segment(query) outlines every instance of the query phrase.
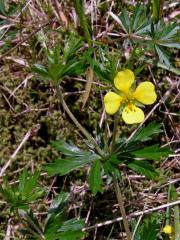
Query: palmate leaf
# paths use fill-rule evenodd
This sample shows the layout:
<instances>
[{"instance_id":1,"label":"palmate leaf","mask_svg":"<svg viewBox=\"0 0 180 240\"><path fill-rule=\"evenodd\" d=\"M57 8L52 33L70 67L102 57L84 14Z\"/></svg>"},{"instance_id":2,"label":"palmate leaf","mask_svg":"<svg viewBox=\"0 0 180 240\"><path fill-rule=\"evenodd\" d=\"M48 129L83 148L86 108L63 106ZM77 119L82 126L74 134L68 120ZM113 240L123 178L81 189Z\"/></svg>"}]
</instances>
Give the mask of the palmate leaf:
<instances>
[{"instance_id":1,"label":"palmate leaf","mask_svg":"<svg viewBox=\"0 0 180 240\"><path fill-rule=\"evenodd\" d=\"M27 239L33 239L37 240L38 239L42 239L43 234L43 230L42 227L37 218L34 214L32 210L30 209L27 211L25 211L21 209L21 210L18 211L20 216L22 220L22 222L25 227L21 229L21 233L27 237Z\"/></svg>"},{"instance_id":2,"label":"palmate leaf","mask_svg":"<svg viewBox=\"0 0 180 240\"><path fill-rule=\"evenodd\" d=\"M99 192L102 192L102 185L101 168L101 162L99 160L95 160L93 164L90 171L88 178L88 182L90 187L91 192L92 190L93 195L96 195L98 191Z\"/></svg>"},{"instance_id":3,"label":"palmate leaf","mask_svg":"<svg viewBox=\"0 0 180 240\"><path fill-rule=\"evenodd\" d=\"M161 15L161 4L160 0L152 0L152 18L156 24L159 20Z\"/></svg>"},{"instance_id":4,"label":"palmate leaf","mask_svg":"<svg viewBox=\"0 0 180 240\"><path fill-rule=\"evenodd\" d=\"M44 168L48 173L48 174L52 176L57 174L61 176L62 176L72 171L80 168L86 165L91 163L94 158L92 160L86 159L83 157L81 158L70 158L58 159L53 163L51 163L47 164Z\"/></svg>"},{"instance_id":5,"label":"palmate leaf","mask_svg":"<svg viewBox=\"0 0 180 240\"><path fill-rule=\"evenodd\" d=\"M46 220L46 224L44 230L44 234L46 237L46 239L53 239L54 235L57 231L62 225L66 219L67 214L66 213L68 206L69 194L65 192L61 192L53 201L49 209L48 210L48 214Z\"/></svg>"},{"instance_id":6,"label":"palmate leaf","mask_svg":"<svg viewBox=\"0 0 180 240\"><path fill-rule=\"evenodd\" d=\"M32 175L31 176L27 174L27 171L26 168L20 176L20 181L19 186L12 186L8 183L7 179L4 179L4 185L2 188L0 185L0 192L3 196L4 198L11 207L13 209L17 208L22 209L27 209L29 204L32 202L33 202L43 195L43 189L38 187L38 183L39 173L36 172Z\"/></svg>"},{"instance_id":7,"label":"palmate leaf","mask_svg":"<svg viewBox=\"0 0 180 240\"><path fill-rule=\"evenodd\" d=\"M51 80L51 76L50 76L48 71L43 65L39 64L34 64L31 69L32 71L38 74L45 79L50 80Z\"/></svg>"},{"instance_id":8,"label":"palmate leaf","mask_svg":"<svg viewBox=\"0 0 180 240\"><path fill-rule=\"evenodd\" d=\"M167 49L166 51L163 47L156 45L155 44L155 49L159 57L160 62L163 63L168 67L172 66L171 65L169 54L168 52L167 54Z\"/></svg>"},{"instance_id":9,"label":"palmate leaf","mask_svg":"<svg viewBox=\"0 0 180 240\"><path fill-rule=\"evenodd\" d=\"M163 131L161 129L161 124L157 123L154 121L152 122L151 122L146 126L142 126L134 135L130 140L128 143L133 142L139 142L137 141L144 142L152 139L153 136L158 134Z\"/></svg>"},{"instance_id":10,"label":"palmate leaf","mask_svg":"<svg viewBox=\"0 0 180 240\"><path fill-rule=\"evenodd\" d=\"M5 2L4 0L0 0L0 12L2 15L6 15L6 11Z\"/></svg>"},{"instance_id":11,"label":"palmate leaf","mask_svg":"<svg viewBox=\"0 0 180 240\"><path fill-rule=\"evenodd\" d=\"M100 79L109 83L112 83L116 73L117 73L117 68L116 70L117 62L117 61L114 56L114 58L110 58L110 56L108 56L109 50L109 48L107 51L101 48L100 49L100 53L103 55L104 59L102 60L105 60L101 62L97 60L95 60L90 56L93 54L92 49L90 49L84 54L84 58L88 63L96 74Z\"/></svg>"},{"instance_id":12,"label":"palmate leaf","mask_svg":"<svg viewBox=\"0 0 180 240\"><path fill-rule=\"evenodd\" d=\"M52 145L63 154L67 157L63 158L61 158L56 160L54 163L50 163L45 166L45 170L51 175L59 174L61 176L66 174L74 170L82 167L86 165L87 164L91 164L93 161L94 160L100 159L100 156L92 152L83 150L79 148L72 144L67 144L66 142L62 141L55 141L57 142L52 142Z\"/></svg>"},{"instance_id":13,"label":"palmate leaf","mask_svg":"<svg viewBox=\"0 0 180 240\"><path fill-rule=\"evenodd\" d=\"M82 233L82 228L85 226L84 221L85 220L80 219L80 220L73 218L75 219L71 219L63 223L63 224L59 230L57 231L62 233L59 234L60 238L61 239L65 239L63 240L67 239L71 240L72 239L77 239L77 237L83 237L84 235L83 231Z\"/></svg>"},{"instance_id":14,"label":"palmate leaf","mask_svg":"<svg viewBox=\"0 0 180 240\"><path fill-rule=\"evenodd\" d=\"M180 31L180 27L177 23L177 22L170 23L166 25L165 26L164 22L160 22L157 26L157 32L156 30L155 35L156 39L163 40L172 40L177 38L175 37L179 38L179 34L177 33Z\"/></svg>"},{"instance_id":15,"label":"palmate leaf","mask_svg":"<svg viewBox=\"0 0 180 240\"><path fill-rule=\"evenodd\" d=\"M142 240L146 239L144 240L156 240L158 239L158 235L160 231L160 222L161 216L156 215L158 214L153 214L152 216L144 220L143 224L141 225L140 226L139 233L140 231L140 239Z\"/></svg>"},{"instance_id":16,"label":"palmate leaf","mask_svg":"<svg viewBox=\"0 0 180 240\"><path fill-rule=\"evenodd\" d=\"M150 30L150 20L147 19L146 10L144 6L140 4L138 4L136 5L134 10L130 21L131 23L130 22L131 28L131 32L135 34L141 34L145 33Z\"/></svg>"},{"instance_id":17,"label":"palmate leaf","mask_svg":"<svg viewBox=\"0 0 180 240\"><path fill-rule=\"evenodd\" d=\"M75 3L75 6L76 12L79 18L81 27L84 33L84 36L88 44L91 45L91 38L90 31L91 33L90 25L88 23L87 16L86 18L85 12L84 1L82 0L77 0L73 3Z\"/></svg>"},{"instance_id":18,"label":"palmate leaf","mask_svg":"<svg viewBox=\"0 0 180 240\"><path fill-rule=\"evenodd\" d=\"M149 162L140 160L134 160L133 162L127 163L127 166L131 169L140 174L145 176L150 179L154 179L158 177L159 175L159 174Z\"/></svg>"},{"instance_id":19,"label":"palmate leaf","mask_svg":"<svg viewBox=\"0 0 180 240\"><path fill-rule=\"evenodd\" d=\"M146 9L143 5L139 4L137 4L134 9L133 12L133 13L130 17L126 9L123 9L119 18L113 13L111 12L109 13L115 21L119 23L123 30L128 34L133 34L131 33L138 34L143 34L150 30L150 19L148 19L146 13Z\"/></svg>"},{"instance_id":20,"label":"palmate leaf","mask_svg":"<svg viewBox=\"0 0 180 240\"><path fill-rule=\"evenodd\" d=\"M140 158L152 160L160 160L161 158L165 158L169 156L170 152L171 154L172 152L169 148L169 147L160 148L158 144L154 144L156 145L150 145L152 146L145 147L136 151L132 151L132 153L136 158Z\"/></svg>"},{"instance_id":21,"label":"palmate leaf","mask_svg":"<svg viewBox=\"0 0 180 240\"><path fill-rule=\"evenodd\" d=\"M67 42L66 41L64 49L62 49L64 58L63 60L66 62L67 62L73 58L83 45L83 42L80 36L76 36L76 35L72 33L69 38Z\"/></svg>"},{"instance_id":22,"label":"palmate leaf","mask_svg":"<svg viewBox=\"0 0 180 240\"><path fill-rule=\"evenodd\" d=\"M120 17L119 17L124 29L126 33L129 33L130 31L130 18L129 18L127 10L124 8L121 13Z\"/></svg>"}]
</instances>

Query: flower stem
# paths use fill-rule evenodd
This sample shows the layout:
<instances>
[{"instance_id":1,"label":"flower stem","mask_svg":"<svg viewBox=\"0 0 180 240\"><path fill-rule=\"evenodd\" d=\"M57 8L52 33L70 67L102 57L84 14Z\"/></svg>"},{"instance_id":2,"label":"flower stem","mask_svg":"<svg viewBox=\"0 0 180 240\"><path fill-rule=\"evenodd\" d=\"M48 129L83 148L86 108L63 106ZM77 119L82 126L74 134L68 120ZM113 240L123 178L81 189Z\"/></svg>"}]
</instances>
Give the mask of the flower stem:
<instances>
[{"instance_id":1,"label":"flower stem","mask_svg":"<svg viewBox=\"0 0 180 240\"><path fill-rule=\"evenodd\" d=\"M120 210L123 220L124 227L127 235L127 240L131 240L132 239L132 235L129 226L128 221L126 215L126 213L123 200L123 196L120 189L118 182L115 175L114 174L113 179L116 194L116 198L117 198ZM114 120L114 125L112 139L110 151L112 152L114 148L117 133L117 129L119 120L119 116L120 115L116 114Z\"/></svg>"},{"instance_id":2,"label":"flower stem","mask_svg":"<svg viewBox=\"0 0 180 240\"><path fill-rule=\"evenodd\" d=\"M126 215L123 199L122 193L121 193L119 185L117 180L115 176L114 175L113 179L116 195L118 202L120 210L123 220L124 227L127 235L127 240L131 240L132 239L132 235L130 231L128 221Z\"/></svg>"},{"instance_id":3,"label":"flower stem","mask_svg":"<svg viewBox=\"0 0 180 240\"><path fill-rule=\"evenodd\" d=\"M63 96L60 89L59 90L59 86L56 87L58 97L60 100L60 102L66 112L70 118L74 123L76 126L83 134L87 139L87 140L91 142L99 155L102 156L104 155L103 151L100 149L96 141L95 140L89 133L79 122L72 113L64 100Z\"/></svg>"},{"instance_id":4,"label":"flower stem","mask_svg":"<svg viewBox=\"0 0 180 240\"><path fill-rule=\"evenodd\" d=\"M117 133L117 129L119 120L118 115L120 114L116 113L114 119L114 123L113 132L111 146L111 153L113 150L116 138Z\"/></svg>"}]
</instances>

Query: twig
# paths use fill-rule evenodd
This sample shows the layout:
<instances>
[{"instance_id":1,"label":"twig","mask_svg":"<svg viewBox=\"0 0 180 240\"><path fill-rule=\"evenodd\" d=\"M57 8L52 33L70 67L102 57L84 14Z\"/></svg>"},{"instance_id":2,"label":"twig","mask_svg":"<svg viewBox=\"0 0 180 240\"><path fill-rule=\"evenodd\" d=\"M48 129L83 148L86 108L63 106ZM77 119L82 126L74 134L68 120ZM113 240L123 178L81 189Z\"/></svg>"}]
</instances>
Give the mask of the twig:
<instances>
[{"instance_id":1,"label":"twig","mask_svg":"<svg viewBox=\"0 0 180 240\"><path fill-rule=\"evenodd\" d=\"M145 215L143 214L148 214L162 209L176 205L180 204L180 200L176 201L166 204L153 208L138 212L134 213L131 214L126 217L129 219L134 218L138 216ZM110 224L118 222L123 220L123 218L121 217L119 217L112 220L109 220L102 223L96 224L92 226L88 227L82 229L82 231L90 231L90 230L98 228L106 225L110 225Z\"/></svg>"},{"instance_id":2,"label":"twig","mask_svg":"<svg viewBox=\"0 0 180 240\"><path fill-rule=\"evenodd\" d=\"M63 98L62 94L59 88L59 86L57 86L57 94L64 109L68 115L74 123L76 126L83 134L93 145L94 147L97 151L100 156L103 156L104 154L103 152L99 147L95 140L88 132L79 122L75 117L71 111L70 110Z\"/></svg>"},{"instance_id":3,"label":"twig","mask_svg":"<svg viewBox=\"0 0 180 240\"><path fill-rule=\"evenodd\" d=\"M130 231L128 222L124 206L123 197L121 192L120 189L118 182L116 178L117 177L113 177L114 186L115 186L116 195L119 205L120 210L122 217L122 218L124 225L127 236L127 240L131 240L132 239L132 235Z\"/></svg>"},{"instance_id":4,"label":"twig","mask_svg":"<svg viewBox=\"0 0 180 240\"><path fill-rule=\"evenodd\" d=\"M0 56L0 60L1 60L10 53L12 52L17 48L23 43L25 42L39 31L46 26L52 23L55 19L54 17L53 19L49 20L36 29L29 35L23 39L13 47L6 52Z\"/></svg>"},{"instance_id":5,"label":"twig","mask_svg":"<svg viewBox=\"0 0 180 240\"><path fill-rule=\"evenodd\" d=\"M11 238L11 223L12 219L11 218L8 220L8 224L5 237L4 236L4 240L10 240Z\"/></svg>"},{"instance_id":6,"label":"twig","mask_svg":"<svg viewBox=\"0 0 180 240\"><path fill-rule=\"evenodd\" d=\"M0 172L0 176L1 178L4 174L6 170L10 165L15 158L18 153L22 147L27 141L31 136L39 130L40 126L38 123L37 125L33 126L25 135L23 139L15 151L11 156L7 163L3 166Z\"/></svg>"}]
</instances>

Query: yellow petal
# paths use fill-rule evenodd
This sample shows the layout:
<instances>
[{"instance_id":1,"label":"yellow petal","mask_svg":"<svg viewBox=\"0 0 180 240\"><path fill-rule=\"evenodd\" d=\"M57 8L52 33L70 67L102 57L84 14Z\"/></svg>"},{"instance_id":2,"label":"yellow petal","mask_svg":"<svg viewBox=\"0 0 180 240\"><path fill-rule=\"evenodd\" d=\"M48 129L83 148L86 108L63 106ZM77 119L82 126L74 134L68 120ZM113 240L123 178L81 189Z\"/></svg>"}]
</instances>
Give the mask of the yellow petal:
<instances>
[{"instance_id":1,"label":"yellow petal","mask_svg":"<svg viewBox=\"0 0 180 240\"><path fill-rule=\"evenodd\" d=\"M125 123L130 124L141 123L144 119L144 112L139 108L132 104L127 105L125 108L124 108L122 113L122 117L125 122Z\"/></svg>"},{"instance_id":2,"label":"yellow petal","mask_svg":"<svg viewBox=\"0 0 180 240\"><path fill-rule=\"evenodd\" d=\"M156 101L157 97L156 92L155 94L155 89L154 85L150 82L147 81L142 83L136 88L134 95L135 98L140 102L146 105L148 105L152 104Z\"/></svg>"},{"instance_id":3,"label":"yellow petal","mask_svg":"<svg viewBox=\"0 0 180 240\"><path fill-rule=\"evenodd\" d=\"M122 98L122 97L117 94L113 92L108 92L104 97L105 111L109 114L115 114L118 110L120 106Z\"/></svg>"},{"instance_id":4,"label":"yellow petal","mask_svg":"<svg viewBox=\"0 0 180 240\"><path fill-rule=\"evenodd\" d=\"M167 234L172 234L174 231L173 227L171 225L167 225L163 228L163 232Z\"/></svg>"},{"instance_id":5,"label":"yellow petal","mask_svg":"<svg viewBox=\"0 0 180 240\"><path fill-rule=\"evenodd\" d=\"M117 89L125 93L128 93L131 86L134 81L135 77L134 78L134 74L131 70L127 69L126 70L118 72L115 78L114 79L114 84Z\"/></svg>"}]
</instances>

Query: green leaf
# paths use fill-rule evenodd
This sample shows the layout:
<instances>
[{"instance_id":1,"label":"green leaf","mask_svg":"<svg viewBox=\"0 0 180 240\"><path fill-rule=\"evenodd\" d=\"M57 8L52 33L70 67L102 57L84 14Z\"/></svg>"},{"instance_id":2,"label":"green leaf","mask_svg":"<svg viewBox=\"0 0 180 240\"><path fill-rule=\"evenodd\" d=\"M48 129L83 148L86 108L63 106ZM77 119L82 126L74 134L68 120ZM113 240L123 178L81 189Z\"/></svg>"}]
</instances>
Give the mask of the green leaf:
<instances>
[{"instance_id":1,"label":"green leaf","mask_svg":"<svg viewBox=\"0 0 180 240\"><path fill-rule=\"evenodd\" d=\"M42 196L43 192L44 192L42 188L37 187L39 174L40 173L36 172L31 176L29 176L26 169L25 169L21 175L20 176L20 182L18 188L16 185L14 186L9 185L8 181L5 178L4 181L4 185L2 188L0 185L0 192L6 200L8 204L12 207L12 209L16 208L27 209L29 203L30 203Z\"/></svg>"},{"instance_id":2,"label":"green leaf","mask_svg":"<svg viewBox=\"0 0 180 240\"><path fill-rule=\"evenodd\" d=\"M92 190L93 195L96 195L98 191L99 192L103 193L102 192L102 183L103 185L101 174L101 162L99 160L95 160L93 164L90 171L88 178L88 182L90 187L91 192Z\"/></svg>"},{"instance_id":3,"label":"green leaf","mask_svg":"<svg viewBox=\"0 0 180 240\"><path fill-rule=\"evenodd\" d=\"M64 159L57 159L54 163L50 163L45 166L44 168L48 173L50 175L54 175L58 174L58 175L62 176L72 171L80 168L84 166L89 163L91 163L92 160L79 158L66 158Z\"/></svg>"},{"instance_id":4,"label":"green leaf","mask_svg":"<svg viewBox=\"0 0 180 240\"><path fill-rule=\"evenodd\" d=\"M80 219L78 220L74 218L75 219L71 219L63 223L62 227L57 231L62 233L58 233L55 235L59 237L57 238L60 240L78 240L84 237L85 233L83 231L82 233L82 228L86 226L85 225L84 220Z\"/></svg>"},{"instance_id":5,"label":"green leaf","mask_svg":"<svg viewBox=\"0 0 180 240\"><path fill-rule=\"evenodd\" d=\"M156 24L159 20L161 15L161 4L160 0L152 0L152 10L153 10L152 14L152 18Z\"/></svg>"},{"instance_id":6,"label":"green leaf","mask_svg":"<svg viewBox=\"0 0 180 240\"><path fill-rule=\"evenodd\" d=\"M37 170L32 176L28 176L28 174L27 169L24 169L22 175L20 177L19 187L19 191L24 195L28 195L32 193L32 191L34 191L38 184L38 179L40 175L40 174Z\"/></svg>"},{"instance_id":7,"label":"green leaf","mask_svg":"<svg viewBox=\"0 0 180 240\"><path fill-rule=\"evenodd\" d=\"M174 226L175 236L175 240L179 240L180 238L180 214L179 207L180 206L176 205L173 207L174 211ZM175 187L174 186L173 184L170 188L170 201L177 201L178 199L178 193Z\"/></svg>"},{"instance_id":8,"label":"green leaf","mask_svg":"<svg viewBox=\"0 0 180 240\"><path fill-rule=\"evenodd\" d=\"M133 13L131 20L131 27L132 31L135 31L137 28L139 24L140 19L143 13L143 5L142 5L138 3L136 4L138 5L136 5L134 10Z\"/></svg>"},{"instance_id":9,"label":"green leaf","mask_svg":"<svg viewBox=\"0 0 180 240\"><path fill-rule=\"evenodd\" d=\"M166 26L164 23L165 22L161 22L158 26L158 28L156 34L156 39L163 40L175 40L176 34L178 37L178 31L180 30L180 26L177 23L177 22L167 24ZM177 42L179 42L178 40Z\"/></svg>"},{"instance_id":10,"label":"green leaf","mask_svg":"<svg viewBox=\"0 0 180 240\"><path fill-rule=\"evenodd\" d=\"M66 76L78 75L84 73L84 72L86 68L86 67L83 61L73 60L71 61L69 61L66 65L62 65L61 68L61 72L60 77L63 78Z\"/></svg>"},{"instance_id":11,"label":"green leaf","mask_svg":"<svg viewBox=\"0 0 180 240\"><path fill-rule=\"evenodd\" d=\"M158 42L158 45L165 46L171 48L175 48L180 49L180 43L176 42L173 42L169 40L168 41L162 40Z\"/></svg>"},{"instance_id":12,"label":"green leaf","mask_svg":"<svg viewBox=\"0 0 180 240\"><path fill-rule=\"evenodd\" d=\"M133 162L129 163L127 163L127 166L138 173L142 175L144 175L148 178L151 179L155 179L159 175L155 170L151 164L146 161L138 160L134 160Z\"/></svg>"},{"instance_id":13,"label":"green leaf","mask_svg":"<svg viewBox=\"0 0 180 240\"><path fill-rule=\"evenodd\" d=\"M148 31L150 31L150 20L148 20L146 13L146 8L142 5L138 3L137 4L134 9L133 12L130 22L131 26L131 32L137 34L142 34Z\"/></svg>"},{"instance_id":14,"label":"green leaf","mask_svg":"<svg viewBox=\"0 0 180 240\"><path fill-rule=\"evenodd\" d=\"M51 175L59 174L61 176L66 174L74 170L84 166L87 164L93 163L92 162L93 160L100 159L100 156L92 152L87 151L80 149L74 145L72 144L67 144L66 142L62 141L54 141L56 142L52 142L52 145L58 150L65 155L66 155L66 158L57 159L54 163L50 163L45 166L45 170Z\"/></svg>"},{"instance_id":15,"label":"green leaf","mask_svg":"<svg viewBox=\"0 0 180 240\"><path fill-rule=\"evenodd\" d=\"M42 77L46 79L51 80L51 78L47 69L42 65L38 64L34 64L31 69L32 71L38 74Z\"/></svg>"},{"instance_id":16,"label":"green leaf","mask_svg":"<svg viewBox=\"0 0 180 240\"><path fill-rule=\"evenodd\" d=\"M32 237L27 239L42 239L43 234L43 230L38 220L34 214L33 213L31 209L27 210L29 211L25 211L21 209L18 211L23 223L24 227L21 231L22 234L28 236Z\"/></svg>"},{"instance_id":17,"label":"green leaf","mask_svg":"<svg viewBox=\"0 0 180 240\"><path fill-rule=\"evenodd\" d=\"M146 126L142 126L135 134L130 140L129 142L136 142L141 141L139 142L144 142L152 139L152 135L153 136L158 134L163 131L159 128L161 128L161 124L157 123L155 121L151 122Z\"/></svg>"},{"instance_id":18,"label":"green leaf","mask_svg":"<svg viewBox=\"0 0 180 240\"><path fill-rule=\"evenodd\" d=\"M172 152L169 148L169 147L164 148L160 148L158 144L156 144L151 146L145 147L136 151L133 151L132 154L137 158L141 158L155 160L160 160L161 158L165 158L169 156L170 152L171 154Z\"/></svg>"},{"instance_id":19,"label":"green leaf","mask_svg":"<svg viewBox=\"0 0 180 240\"><path fill-rule=\"evenodd\" d=\"M171 65L168 54L167 53L163 48L164 47L161 47L157 45L155 45L155 48L160 60L160 62L164 63L167 67L170 67Z\"/></svg>"},{"instance_id":20,"label":"green leaf","mask_svg":"<svg viewBox=\"0 0 180 240\"><path fill-rule=\"evenodd\" d=\"M67 143L62 140L58 141L53 141L51 142L52 146L56 148L56 149L62 153L67 156L76 157L84 158L88 158L90 161L93 160L94 156L97 160L97 158L101 158L96 154L85 150L83 150L79 148L73 144L72 143L70 144Z\"/></svg>"},{"instance_id":21,"label":"green leaf","mask_svg":"<svg viewBox=\"0 0 180 240\"><path fill-rule=\"evenodd\" d=\"M87 18L85 14L84 1L82 0L76 0L75 3L75 7L77 14L79 18L81 27L84 33L84 36L88 44L91 45L91 40L90 29L90 25L88 23Z\"/></svg>"},{"instance_id":22,"label":"green leaf","mask_svg":"<svg viewBox=\"0 0 180 240\"><path fill-rule=\"evenodd\" d=\"M0 12L2 15L6 15L5 1L4 0L0 0Z\"/></svg>"},{"instance_id":23,"label":"green leaf","mask_svg":"<svg viewBox=\"0 0 180 240\"><path fill-rule=\"evenodd\" d=\"M127 10L124 8L121 13L120 17L119 17L124 28L126 32L126 33L130 33L130 18L129 18Z\"/></svg>"},{"instance_id":24,"label":"green leaf","mask_svg":"<svg viewBox=\"0 0 180 240\"><path fill-rule=\"evenodd\" d=\"M156 240L158 239L159 231L160 233L160 228L161 224L160 224L162 220L161 217L161 215L154 214L150 216L144 220L140 227L140 239L145 240L143 239L148 240Z\"/></svg>"},{"instance_id":25,"label":"green leaf","mask_svg":"<svg viewBox=\"0 0 180 240\"><path fill-rule=\"evenodd\" d=\"M63 192L61 192L53 201L48 211L48 214L46 219L46 223L44 231L44 233L47 239L53 239L54 235L61 226L66 219L66 213L68 206L69 193Z\"/></svg>"},{"instance_id":26,"label":"green leaf","mask_svg":"<svg viewBox=\"0 0 180 240\"><path fill-rule=\"evenodd\" d=\"M72 219L71 219L65 222L64 223L58 231L61 232L69 232L69 231L71 232L81 230L84 226L84 220L80 219L82 220L79 220L74 218Z\"/></svg>"},{"instance_id":27,"label":"green leaf","mask_svg":"<svg viewBox=\"0 0 180 240\"><path fill-rule=\"evenodd\" d=\"M78 36L74 35L76 34L71 34L68 40L65 45L64 49L63 50L63 55L64 55L63 59L66 63L67 62L72 59L77 52L83 45L82 39Z\"/></svg>"}]
</instances>

